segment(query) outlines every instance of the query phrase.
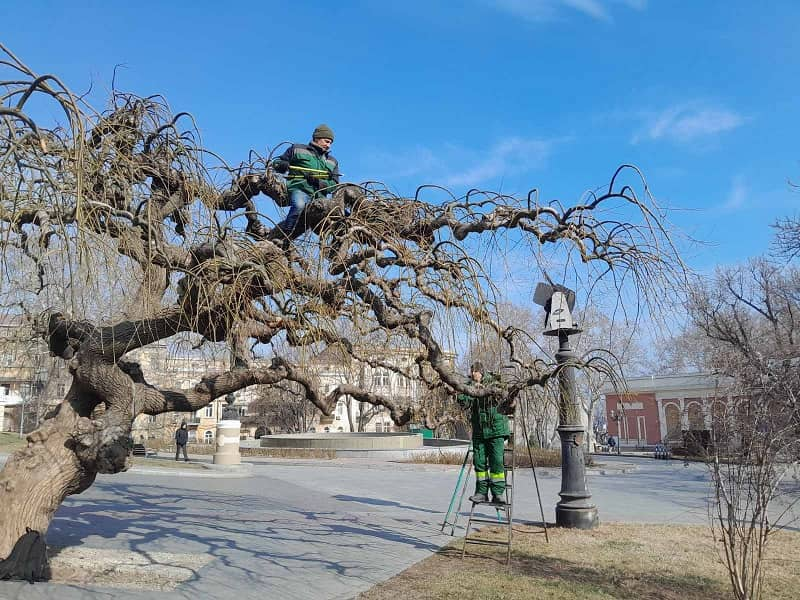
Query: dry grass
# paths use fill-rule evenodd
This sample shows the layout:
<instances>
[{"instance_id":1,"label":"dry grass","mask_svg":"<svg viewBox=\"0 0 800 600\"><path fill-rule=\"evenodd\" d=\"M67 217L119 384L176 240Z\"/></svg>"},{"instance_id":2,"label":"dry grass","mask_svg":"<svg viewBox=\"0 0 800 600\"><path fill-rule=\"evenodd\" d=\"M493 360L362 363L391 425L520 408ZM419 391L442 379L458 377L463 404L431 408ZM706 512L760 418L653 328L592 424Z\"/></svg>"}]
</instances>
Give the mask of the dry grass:
<instances>
[{"instance_id":1,"label":"dry grass","mask_svg":"<svg viewBox=\"0 0 800 600\"><path fill-rule=\"evenodd\" d=\"M174 458L158 457L151 457L147 458L141 457L133 457L133 465L141 467L187 469L201 469L203 468L201 464L196 462L186 462L182 459L176 462Z\"/></svg>"},{"instance_id":2,"label":"dry grass","mask_svg":"<svg viewBox=\"0 0 800 600\"><path fill-rule=\"evenodd\" d=\"M712 543L708 527L630 524L604 524L595 531L550 529L550 543L546 544L540 528L517 525L515 531L511 574L505 567L505 548L470 545L466 559L461 560L461 540L456 541L445 549L359 596L359 600L394 600L398 598L421 598L463 600L567 599L606 600L610 599L717 600L730 597L727 575ZM764 599L787 600L796 598L800 583L799 553L800 533L778 532L772 540L768 558ZM500 528L490 528L480 533L487 536L502 536Z\"/></svg>"},{"instance_id":3,"label":"dry grass","mask_svg":"<svg viewBox=\"0 0 800 600\"><path fill-rule=\"evenodd\" d=\"M242 448L241 451L242 456L252 456L278 458L296 458L319 459L326 459L330 460L336 458L336 451L332 449L272 448Z\"/></svg>"},{"instance_id":4,"label":"dry grass","mask_svg":"<svg viewBox=\"0 0 800 600\"><path fill-rule=\"evenodd\" d=\"M427 452L416 453L411 457L404 461L413 463L424 464L462 464L464 459L464 454L444 448L440 450L431 450ZM535 466L540 467L561 467L561 454L560 450L548 450L536 448L531 450ZM518 467L530 467L531 462L527 449L523 446L517 446L516 453L516 461ZM587 466L593 464L592 456L587 456L586 461Z\"/></svg>"},{"instance_id":5,"label":"dry grass","mask_svg":"<svg viewBox=\"0 0 800 600\"><path fill-rule=\"evenodd\" d=\"M10 454L21 448L26 446L27 442L25 437L20 438L17 433L5 432L0 432L0 452Z\"/></svg>"},{"instance_id":6,"label":"dry grass","mask_svg":"<svg viewBox=\"0 0 800 600\"><path fill-rule=\"evenodd\" d=\"M242 457L292 458L305 459L336 459L336 451L329 449L275 448L252 448L240 447L240 453ZM187 448L188 454L209 455L215 454L215 444L188 444ZM175 449L174 444L168 444L152 442L148 444L148 448L155 449L161 454L167 456L174 455Z\"/></svg>"}]
</instances>

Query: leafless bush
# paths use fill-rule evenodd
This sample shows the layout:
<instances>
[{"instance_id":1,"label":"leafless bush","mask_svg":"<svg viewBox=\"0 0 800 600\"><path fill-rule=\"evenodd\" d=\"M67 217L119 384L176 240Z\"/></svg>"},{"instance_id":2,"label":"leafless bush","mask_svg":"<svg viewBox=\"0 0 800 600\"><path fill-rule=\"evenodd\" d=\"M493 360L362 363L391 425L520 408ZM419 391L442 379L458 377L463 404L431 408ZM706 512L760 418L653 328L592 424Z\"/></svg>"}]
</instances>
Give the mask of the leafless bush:
<instances>
[{"instance_id":1,"label":"leafless bush","mask_svg":"<svg viewBox=\"0 0 800 600\"><path fill-rule=\"evenodd\" d=\"M800 307L800 279L795 268L780 266L760 258L745 266L721 270L709 281L698 283L691 300L692 321L709 339L708 358L710 366L728 382L720 388L706 418L712 423L706 451L713 482L712 525L715 539L720 543L724 562L728 570L734 596L739 600L755 600L762 594L765 551L772 533L795 518L798 488L792 488L787 476L794 472L800 458L800 428L798 359L800 351L796 316Z\"/></svg>"}]
</instances>

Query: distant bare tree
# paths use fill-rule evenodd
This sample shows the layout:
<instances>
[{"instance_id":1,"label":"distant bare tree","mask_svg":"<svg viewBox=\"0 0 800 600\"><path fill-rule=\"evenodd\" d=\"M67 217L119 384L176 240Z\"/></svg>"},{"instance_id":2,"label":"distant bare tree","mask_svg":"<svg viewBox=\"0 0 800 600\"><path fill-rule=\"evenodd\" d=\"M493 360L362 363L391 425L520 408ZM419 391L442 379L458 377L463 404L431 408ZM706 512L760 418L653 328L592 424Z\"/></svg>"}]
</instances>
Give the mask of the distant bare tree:
<instances>
[{"instance_id":1,"label":"distant bare tree","mask_svg":"<svg viewBox=\"0 0 800 600\"><path fill-rule=\"evenodd\" d=\"M603 386L616 383L620 378L640 374L646 354L643 346L638 323L627 322L623 319L615 320L594 307L588 307L579 313L578 320L583 331L578 337L576 348L582 356L582 362L593 367L581 369L577 372L576 381L579 399L584 412L587 433L585 437L587 453L594 451L594 419L599 405L603 398Z\"/></svg>"},{"instance_id":2,"label":"distant bare tree","mask_svg":"<svg viewBox=\"0 0 800 600\"><path fill-rule=\"evenodd\" d=\"M260 386L256 396L248 405L248 413L245 418L245 422L252 423L262 430L278 431L292 433L302 433L308 431L319 411L306 398L299 385L289 383L277 383L270 386Z\"/></svg>"},{"instance_id":3,"label":"distant bare tree","mask_svg":"<svg viewBox=\"0 0 800 600\"><path fill-rule=\"evenodd\" d=\"M731 383L718 392L718 401L711 407L712 437L709 449L709 463L714 484L712 527L729 573L734 596L739 600L751 600L761 597L765 551L772 533L793 517L793 510L798 498L798 490L787 489L787 475L793 472L800 460L800 324L800 274L796 267L775 264L765 259L755 259L740 267L720 269L712 279L696 283L690 302L692 323L708 337L709 365Z\"/></svg>"},{"instance_id":4,"label":"distant bare tree","mask_svg":"<svg viewBox=\"0 0 800 600\"><path fill-rule=\"evenodd\" d=\"M796 215L789 217L785 217L777 220L773 225L775 232L775 237L773 245L775 252L779 258L790 260L800 256L800 216ZM791 182L789 184L794 192L800 192L800 186Z\"/></svg>"}]
</instances>

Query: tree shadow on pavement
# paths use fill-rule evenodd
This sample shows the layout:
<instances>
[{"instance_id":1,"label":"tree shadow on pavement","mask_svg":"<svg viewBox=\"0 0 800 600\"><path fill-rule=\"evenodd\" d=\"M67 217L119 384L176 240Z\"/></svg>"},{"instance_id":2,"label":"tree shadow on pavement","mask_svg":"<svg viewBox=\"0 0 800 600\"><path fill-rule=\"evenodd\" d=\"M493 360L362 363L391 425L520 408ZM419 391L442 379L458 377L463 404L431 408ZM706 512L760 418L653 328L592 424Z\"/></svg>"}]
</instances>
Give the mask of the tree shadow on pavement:
<instances>
[{"instance_id":1,"label":"tree shadow on pavement","mask_svg":"<svg viewBox=\"0 0 800 600\"><path fill-rule=\"evenodd\" d=\"M341 494L333 496L334 499L345 502L351 502L360 503L377 506L395 507L400 509L416 511L432 514L441 514L441 512L400 503L396 501L385 500L377 498L352 496Z\"/></svg>"},{"instance_id":2,"label":"tree shadow on pavement","mask_svg":"<svg viewBox=\"0 0 800 600\"><path fill-rule=\"evenodd\" d=\"M207 553L216 559L202 570L224 568L223 578L229 582L239 580L263 584L312 576L314 568L324 570L343 578L373 579L380 569L370 570L374 553L403 553L399 545L410 550L435 552L444 544L430 542L436 524L399 518L403 511L422 509L398 505L398 511L383 511L377 519L372 513L364 516L341 509L338 502L355 502L373 499L344 496L320 498L320 510L302 510L287 502L277 502L261 496L143 484L103 483L93 487L94 497L73 496L67 499L58 512L48 532L48 543L60 546L86 545L97 548L120 548L151 557L154 552ZM198 572L180 588L190 589L200 578Z\"/></svg>"}]
</instances>

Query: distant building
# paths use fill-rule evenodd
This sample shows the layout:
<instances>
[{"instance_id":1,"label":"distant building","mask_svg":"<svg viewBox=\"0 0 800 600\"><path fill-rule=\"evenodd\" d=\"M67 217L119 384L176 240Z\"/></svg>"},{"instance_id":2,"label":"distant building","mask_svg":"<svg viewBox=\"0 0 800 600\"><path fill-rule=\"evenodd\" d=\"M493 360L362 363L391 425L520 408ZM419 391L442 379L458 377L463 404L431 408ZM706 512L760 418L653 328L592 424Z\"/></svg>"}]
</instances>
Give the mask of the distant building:
<instances>
[{"instance_id":1,"label":"distant building","mask_svg":"<svg viewBox=\"0 0 800 600\"><path fill-rule=\"evenodd\" d=\"M205 356L195 353L175 352L163 343L155 343L136 350L129 354L129 358L138 362L148 383L163 389L191 390L203 377L224 372L229 368L229 358L225 356ZM141 438L148 439L172 440L176 429L180 426L181 421L187 421L190 442L214 444L216 433L216 424L221 418L222 410L226 403L225 397L216 399L207 406L196 411L163 413L158 415L139 415L132 426L132 436L137 443ZM235 393L236 399L234 405L242 416L246 413L246 407L251 395L244 391ZM244 430L243 435L251 435L248 428Z\"/></svg>"},{"instance_id":2,"label":"distant building","mask_svg":"<svg viewBox=\"0 0 800 600\"><path fill-rule=\"evenodd\" d=\"M30 323L19 315L1 315L0 320L0 431L19 431L21 418L24 432L34 429L48 410L63 400L72 381L64 360L50 357L45 341L35 337ZM392 399L403 406L419 402L428 390L415 379L399 372L415 373L417 350L381 347L372 350L362 347L356 352L369 360L361 362L331 347L300 366L325 395L342 383L349 383ZM227 353L208 354L178 351L164 343L156 343L131 351L127 357L139 363L147 382L159 388L190 391L203 377L227 371L231 362ZM214 444L217 424L227 400L223 397L196 411L155 415L138 415L132 427L134 442L152 439L170 441L183 419L188 423L190 442ZM341 397L331 417L325 417L317 410L313 410L306 430L320 432L356 431L389 432L397 430L385 408ZM244 422L240 434L243 439L255 436L256 426L248 416L248 406L260 392L259 385L235 392L234 407ZM446 358L453 365L456 357L451 353Z\"/></svg>"},{"instance_id":3,"label":"distant building","mask_svg":"<svg viewBox=\"0 0 800 600\"><path fill-rule=\"evenodd\" d=\"M684 375L650 376L626 379L627 394L622 394L608 385L602 390L605 395L605 405L608 434L617 436L622 447L642 447L665 443L678 446L683 443L685 431L710 431L713 415L722 410L727 403L723 387L727 382L718 376L706 373Z\"/></svg>"},{"instance_id":4,"label":"distant building","mask_svg":"<svg viewBox=\"0 0 800 600\"><path fill-rule=\"evenodd\" d=\"M373 348L363 347L357 349L356 354L364 357L367 361L359 361L332 345L310 361L307 370L318 380L321 393L328 394L341 384L348 383L370 392L388 397L400 405L412 405L421 401L427 390L416 378L408 377L403 373L413 374L417 367L415 361L419 353L416 349L381 346ZM319 415L309 430L320 432L348 432L352 431L387 432L398 431L387 409L342 396L338 401L332 418ZM455 361L455 354L447 353L446 358L452 366Z\"/></svg>"},{"instance_id":5,"label":"distant building","mask_svg":"<svg viewBox=\"0 0 800 600\"><path fill-rule=\"evenodd\" d=\"M21 315L5 314L0 316L0 431L19 431L21 427L23 431L27 432L35 428L50 406L63 399L71 379L63 361L51 358L43 339L36 337L30 322Z\"/></svg>"}]
</instances>

